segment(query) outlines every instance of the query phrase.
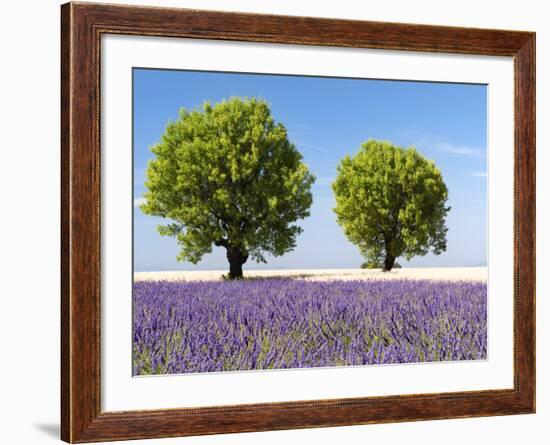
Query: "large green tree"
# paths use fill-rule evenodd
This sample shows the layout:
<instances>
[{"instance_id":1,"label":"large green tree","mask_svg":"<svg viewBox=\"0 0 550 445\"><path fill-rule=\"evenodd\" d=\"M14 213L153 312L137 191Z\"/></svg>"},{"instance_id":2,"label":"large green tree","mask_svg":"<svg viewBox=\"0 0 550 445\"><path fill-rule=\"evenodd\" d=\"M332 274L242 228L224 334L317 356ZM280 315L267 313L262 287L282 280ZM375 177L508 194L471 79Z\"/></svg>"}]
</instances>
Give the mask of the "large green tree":
<instances>
[{"instance_id":1,"label":"large green tree","mask_svg":"<svg viewBox=\"0 0 550 445\"><path fill-rule=\"evenodd\" d=\"M161 141L151 149L155 156L147 165L145 201L140 207L144 213L169 219L168 224L158 226L159 234L175 237L181 248L177 260L196 263L215 246L225 247L229 266L229 278L242 278L242 266L250 257L258 262L266 262L265 253L280 256L294 248L297 235L303 230L294 223L299 219L307 217L312 201L311 186L315 179L302 160L302 156L288 138L287 131L283 125L274 121L268 104L262 100L235 97L213 105L205 103L202 108L189 111L182 109L178 120L168 124Z\"/></svg>"},{"instance_id":2,"label":"large green tree","mask_svg":"<svg viewBox=\"0 0 550 445\"><path fill-rule=\"evenodd\" d=\"M397 257L402 256L409 259L417 255L425 255L431 250L437 255L446 250L446 228L445 219L450 207L446 206L448 191L440 171L433 162L426 159L413 148L406 149L395 146L388 142L370 140L362 144L360 151L354 157L346 156L338 166L336 179L332 185L336 200L335 210L338 221L350 241L357 245L367 260L367 264L377 268L380 263L385 271L391 270Z\"/></svg>"}]
</instances>

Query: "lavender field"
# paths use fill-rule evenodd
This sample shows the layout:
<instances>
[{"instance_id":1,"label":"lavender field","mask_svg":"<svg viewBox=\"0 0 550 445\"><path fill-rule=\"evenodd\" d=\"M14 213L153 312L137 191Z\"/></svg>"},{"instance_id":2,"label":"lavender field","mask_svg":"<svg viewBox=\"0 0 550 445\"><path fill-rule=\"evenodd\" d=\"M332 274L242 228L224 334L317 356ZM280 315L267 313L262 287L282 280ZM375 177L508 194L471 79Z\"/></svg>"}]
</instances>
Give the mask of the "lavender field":
<instances>
[{"instance_id":1,"label":"lavender field","mask_svg":"<svg viewBox=\"0 0 550 445\"><path fill-rule=\"evenodd\" d=\"M255 280L190 282L148 281L134 283L133 374L139 375L318 367L483 359L487 358L487 291L485 282L413 280L386 280L310 281L286 278Z\"/></svg>"}]
</instances>

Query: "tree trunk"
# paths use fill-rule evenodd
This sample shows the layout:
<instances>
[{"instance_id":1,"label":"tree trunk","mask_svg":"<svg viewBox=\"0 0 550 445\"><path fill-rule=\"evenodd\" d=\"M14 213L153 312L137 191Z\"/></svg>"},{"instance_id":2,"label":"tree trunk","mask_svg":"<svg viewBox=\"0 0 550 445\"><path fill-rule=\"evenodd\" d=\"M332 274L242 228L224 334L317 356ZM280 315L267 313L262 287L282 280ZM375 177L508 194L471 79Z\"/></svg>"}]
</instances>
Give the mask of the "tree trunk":
<instances>
[{"instance_id":1,"label":"tree trunk","mask_svg":"<svg viewBox=\"0 0 550 445\"><path fill-rule=\"evenodd\" d=\"M384 272L391 271L392 267L393 268L395 261L396 258L393 256L387 253L386 254L384 261L384 266L383 270Z\"/></svg>"},{"instance_id":2,"label":"tree trunk","mask_svg":"<svg viewBox=\"0 0 550 445\"><path fill-rule=\"evenodd\" d=\"M232 280L235 279L243 279L242 265L246 262L248 258L248 254L242 252L241 248L231 247L227 247L227 258L230 266L229 271L228 278Z\"/></svg>"},{"instance_id":3,"label":"tree trunk","mask_svg":"<svg viewBox=\"0 0 550 445\"><path fill-rule=\"evenodd\" d=\"M229 275L227 276L231 279L241 279L243 276L242 267L242 263L241 263L237 261L232 261L234 262L230 262Z\"/></svg>"}]
</instances>

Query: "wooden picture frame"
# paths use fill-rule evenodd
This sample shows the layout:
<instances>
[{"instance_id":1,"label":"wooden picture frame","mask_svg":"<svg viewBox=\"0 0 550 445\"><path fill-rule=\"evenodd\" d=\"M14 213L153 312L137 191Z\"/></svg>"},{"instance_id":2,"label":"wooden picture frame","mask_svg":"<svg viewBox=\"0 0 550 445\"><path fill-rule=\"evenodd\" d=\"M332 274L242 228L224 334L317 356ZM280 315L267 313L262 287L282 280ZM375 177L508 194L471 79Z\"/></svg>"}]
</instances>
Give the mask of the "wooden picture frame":
<instances>
[{"instance_id":1,"label":"wooden picture frame","mask_svg":"<svg viewBox=\"0 0 550 445\"><path fill-rule=\"evenodd\" d=\"M82 3L68 3L61 6L61 204L61 371L61 438L70 443L315 427L528 413L535 412L535 33L524 32L282 16ZM515 81L514 266L514 389L341 399L194 408L120 412L102 412L100 401L100 308L101 304L100 267L100 73L101 35L117 34L311 45L506 56L514 57Z\"/></svg>"}]
</instances>

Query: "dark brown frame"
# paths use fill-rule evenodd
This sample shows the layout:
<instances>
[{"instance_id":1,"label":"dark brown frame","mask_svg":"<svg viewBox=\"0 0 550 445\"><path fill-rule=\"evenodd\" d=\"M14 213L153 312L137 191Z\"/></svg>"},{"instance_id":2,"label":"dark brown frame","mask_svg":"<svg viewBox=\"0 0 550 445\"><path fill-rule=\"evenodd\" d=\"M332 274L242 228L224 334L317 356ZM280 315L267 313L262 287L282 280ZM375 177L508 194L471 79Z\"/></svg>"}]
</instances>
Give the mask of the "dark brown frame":
<instances>
[{"instance_id":1,"label":"dark brown frame","mask_svg":"<svg viewBox=\"0 0 550 445\"><path fill-rule=\"evenodd\" d=\"M61 6L61 203L61 333L61 438L69 443L268 430L527 413L535 412L535 33L523 32L282 16L82 3L68 3ZM120 412L102 412L100 406L100 123L100 36L105 33L349 47L509 56L514 58L515 84L514 349L514 389L259 404L219 407Z\"/></svg>"}]
</instances>

